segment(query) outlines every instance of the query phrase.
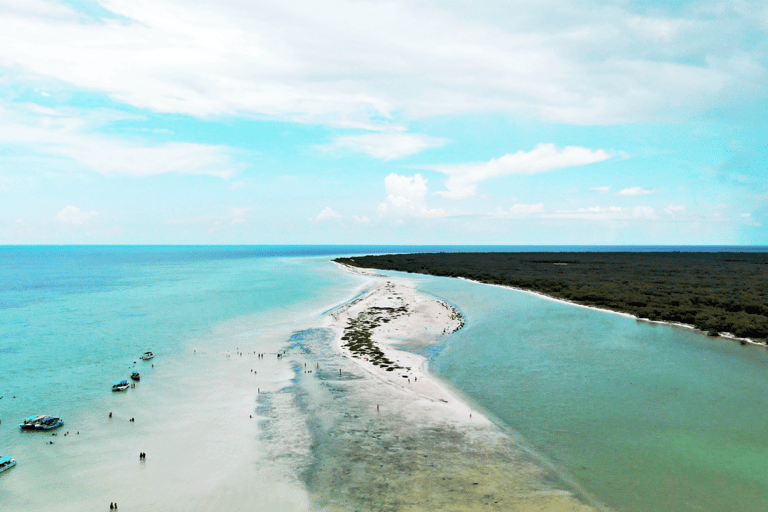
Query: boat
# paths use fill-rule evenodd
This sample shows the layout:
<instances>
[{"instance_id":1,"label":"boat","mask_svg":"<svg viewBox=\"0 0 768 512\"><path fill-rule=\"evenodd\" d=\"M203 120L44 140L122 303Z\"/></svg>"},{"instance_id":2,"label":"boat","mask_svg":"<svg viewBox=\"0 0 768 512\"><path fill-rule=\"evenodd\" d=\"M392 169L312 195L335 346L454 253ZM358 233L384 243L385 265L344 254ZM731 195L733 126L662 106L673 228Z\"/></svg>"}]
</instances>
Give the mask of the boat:
<instances>
[{"instance_id":1,"label":"boat","mask_svg":"<svg viewBox=\"0 0 768 512\"><path fill-rule=\"evenodd\" d=\"M143 360L147 361L153 358L154 356L153 352L149 351L146 351L140 358Z\"/></svg>"},{"instance_id":2,"label":"boat","mask_svg":"<svg viewBox=\"0 0 768 512\"><path fill-rule=\"evenodd\" d=\"M46 416L35 426L36 430L52 430L60 427L65 423L60 418L51 416Z\"/></svg>"},{"instance_id":3,"label":"boat","mask_svg":"<svg viewBox=\"0 0 768 512\"><path fill-rule=\"evenodd\" d=\"M21 430L34 430L37 424L49 415L34 415L26 418L20 426Z\"/></svg>"},{"instance_id":4,"label":"boat","mask_svg":"<svg viewBox=\"0 0 768 512\"><path fill-rule=\"evenodd\" d=\"M16 460L8 456L0 456L0 473L1 473L10 469L16 465Z\"/></svg>"},{"instance_id":5,"label":"boat","mask_svg":"<svg viewBox=\"0 0 768 512\"><path fill-rule=\"evenodd\" d=\"M114 392L118 392L127 390L130 386L127 380L123 380L121 381L115 381L112 387L112 391Z\"/></svg>"},{"instance_id":6,"label":"boat","mask_svg":"<svg viewBox=\"0 0 768 512\"><path fill-rule=\"evenodd\" d=\"M140 380L140 376L139 372L135 371L131 373L131 379L135 381L139 381Z\"/></svg>"}]
</instances>

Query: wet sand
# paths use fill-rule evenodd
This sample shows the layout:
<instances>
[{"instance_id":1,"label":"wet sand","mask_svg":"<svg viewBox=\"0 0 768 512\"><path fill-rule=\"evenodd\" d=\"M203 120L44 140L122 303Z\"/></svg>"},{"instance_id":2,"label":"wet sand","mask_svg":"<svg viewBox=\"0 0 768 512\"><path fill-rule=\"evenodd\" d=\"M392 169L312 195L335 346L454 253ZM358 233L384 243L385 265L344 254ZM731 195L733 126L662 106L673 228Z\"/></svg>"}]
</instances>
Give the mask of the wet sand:
<instances>
[{"instance_id":1,"label":"wet sand","mask_svg":"<svg viewBox=\"0 0 768 512\"><path fill-rule=\"evenodd\" d=\"M343 414L327 414L324 427L317 431L316 467L308 473L307 485L316 505L331 510L514 510L583 511L604 509L598 505L590 505L568 490L563 478L541 458L516 442L492 421L460 399L443 383L429 374L424 357L402 350L440 342L463 325L463 318L452 306L417 291L413 281L382 276L370 272L370 291L329 313L326 325L336 332L335 349L364 372L363 377L335 383L331 400L342 407Z\"/></svg>"},{"instance_id":2,"label":"wet sand","mask_svg":"<svg viewBox=\"0 0 768 512\"><path fill-rule=\"evenodd\" d=\"M116 395L105 388L103 396L77 417L70 416L52 445L44 444L51 436L26 436L13 452L20 464L2 479L3 504L11 509L104 510L115 500L122 510L202 511L215 509L281 511L322 510L533 510L578 511L595 510L564 490L561 479L492 422L466 404L426 371L424 358L401 349L429 346L461 326L462 318L451 306L416 291L413 281L364 276L358 297L327 312L293 309L230 319L190 342L180 353L165 354L158 350L152 363L136 362L143 378L134 389ZM350 326L356 331L358 340L341 339Z\"/></svg>"}]
</instances>

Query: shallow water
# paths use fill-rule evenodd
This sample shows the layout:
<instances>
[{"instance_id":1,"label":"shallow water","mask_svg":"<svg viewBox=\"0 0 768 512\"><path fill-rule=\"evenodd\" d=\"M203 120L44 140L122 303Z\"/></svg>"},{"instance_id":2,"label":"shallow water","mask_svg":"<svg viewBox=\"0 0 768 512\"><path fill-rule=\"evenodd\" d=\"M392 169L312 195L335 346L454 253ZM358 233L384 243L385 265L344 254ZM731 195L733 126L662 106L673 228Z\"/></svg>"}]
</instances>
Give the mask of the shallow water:
<instances>
[{"instance_id":1,"label":"shallow water","mask_svg":"<svg viewBox=\"0 0 768 512\"><path fill-rule=\"evenodd\" d=\"M316 505L332 510L506 509L525 504L551 510L578 510L582 506L557 491L566 484L619 510L761 510L767 484L757 465L765 461L765 353L695 334L541 300L524 294L449 279L421 278L423 288L462 309L468 326L449 338L447 348L421 347L441 376L497 418L510 435L458 429L432 420L430 410L410 407L405 399L333 351L333 332L323 327L323 312L357 295L366 281L337 268L313 249L195 248L149 248L3 248L0 256L0 453L15 456L19 466L0 476L2 510L92 511L117 500L121 510L307 510ZM67 424L54 436L20 432L17 425L25 417L38 411L62 416ZM127 377L136 368L143 380L125 393L110 393L111 382ZM518 434L553 464L549 468L516 444ZM136 358L150 348L157 356L148 363Z\"/></svg>"},{"instance_id":2,"label":"shallow water","mask_svg":"<svg viewBox=\"0 0 768 512\"><path fill-rule=\"evenodd\" d=\"M247 505L258 510L307 510L309 500L296 470L306 463L310 448L294 441L307 436L299 410L288 400L276 396L267 412L282 421L280 445L293 446L291 457L275 457L257 411L258 399L291 386L296 373L290 362L275 356L286 347L293 332L318 319L327 305L346 300L361 283L361 278L339 271L324 258L313 258L302 252L292 257L246 254L234 249L166 248L21 248L2 251L0 305L0 452L17 458L18 466L0 477L3 510L50 509L80 511L116 502L146 510L206 510ZM52 436L38 432L19 432L18 424L25 416L43 412L63 417L66 423ZM136 368L143 379L125 393L111 393L111 382L127 377ZM150 348L157 356L148 362L138 360L139 355ZM138 453L147 452L147 461L139 462ZM253 352L266 353L262 360Z\"/></svg>"},{"instance_id":3,"label":"shallow water","mask_svg":"<svg viewBox=\"0 0 768 512\"><path fill-rule=\"evenodd\" d=\"M623 316L576 307L516 291L442 278L425 278L421 287L459 306L468 319L466 328L450 338L447 349L432 359L432 369L530 443L599 500L617 511L762 511L768 502L768 475L764 470L768 454L768 415L768 351L758 347L747 347L722 339L714 339L686 329L640 322Z\"/></svg>"}]
</instances>

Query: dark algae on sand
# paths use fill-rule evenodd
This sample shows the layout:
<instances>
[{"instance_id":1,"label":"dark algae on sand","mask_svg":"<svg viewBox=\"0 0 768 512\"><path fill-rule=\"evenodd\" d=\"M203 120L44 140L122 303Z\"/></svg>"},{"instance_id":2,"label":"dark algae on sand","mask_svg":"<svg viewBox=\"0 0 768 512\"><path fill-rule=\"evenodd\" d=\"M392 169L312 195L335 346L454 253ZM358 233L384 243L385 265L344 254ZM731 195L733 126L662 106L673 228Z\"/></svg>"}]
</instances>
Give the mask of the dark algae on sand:
<instances>
[{"instance_id":1,"label":"dark algae on sand","mask_svg":"<svg viewBox=\"0 0 768 512\"><path fill-rule=\"evenodd\" d=\"M429 253L365 256L336 259L339 263L360 267L472 279L484 283L509 286L541 293L580 304L623 312L651 320L689 324L712 335L726 333L768 343L768 252L511 252L507 253Z\"/></svg>"}]
</instances>

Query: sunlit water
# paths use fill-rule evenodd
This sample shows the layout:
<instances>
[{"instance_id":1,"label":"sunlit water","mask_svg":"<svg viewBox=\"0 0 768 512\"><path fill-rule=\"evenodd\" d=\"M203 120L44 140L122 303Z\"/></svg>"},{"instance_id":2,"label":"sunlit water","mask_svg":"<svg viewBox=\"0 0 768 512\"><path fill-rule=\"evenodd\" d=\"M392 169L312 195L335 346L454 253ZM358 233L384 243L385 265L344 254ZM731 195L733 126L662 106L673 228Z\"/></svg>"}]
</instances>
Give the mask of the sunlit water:
<instances>
[{"instance_id":1,"label":"sunlit water","mask_svg":"<svg viewBox=\"0 0 768 512\"><path fill-rule=\"evenodd\" d=\"M568 305L512 290L442 278L428 278L422 288L458 305L469 320L465 329L451 337L447 347L431 364L435 371L489 411L611 508L628 511L765 511L768 494L768 351L759 347L744 347L732 341L711 338L682 328L639 322L632 318Z\"/></svg>"},{"instance_id":2,"label":"sunlit water","mask_svg":"<svg viewBox=\"0 0 768 512\"><path fill-rule=\"evenodd\" d=\"M532 469L501 445L495 462L456 432L421 427L393 411L376 412L375 405L391 398L390 392L333 350L333 332L323 328L323 312L358 294L367 281L329 263L333 250L313 248L68 248L2 248L0 254L0 452L18 459L18 466L0 477L0 510L98 510L116 501L122 510L308 510L312 502L341 510L367 509L399 510L425 503L438 509L472 494L441 478L438 486L427 478L437 471L483 475L480 485L499 495L512 496L519 491L493 487L509 467ZM766 352L684 331L542 300L526 294L449 279L419 278L423 289L453 303L467 316L467 327L428 354L437 373L499 420L513 439L521 438L554 465L555 486L571 483L616 510L763 510L766 494ZM37 412L61 416L67 422L55 435L20 432L18 422ZM127 378L136 369L143 379L124 394L110 392L112 381ZM157 354L149 363L137 359L147 349Z\"/></svg>"}]
</instances>

